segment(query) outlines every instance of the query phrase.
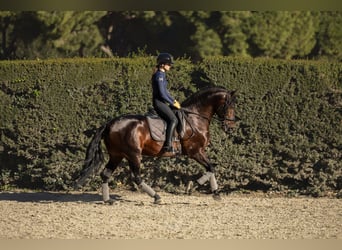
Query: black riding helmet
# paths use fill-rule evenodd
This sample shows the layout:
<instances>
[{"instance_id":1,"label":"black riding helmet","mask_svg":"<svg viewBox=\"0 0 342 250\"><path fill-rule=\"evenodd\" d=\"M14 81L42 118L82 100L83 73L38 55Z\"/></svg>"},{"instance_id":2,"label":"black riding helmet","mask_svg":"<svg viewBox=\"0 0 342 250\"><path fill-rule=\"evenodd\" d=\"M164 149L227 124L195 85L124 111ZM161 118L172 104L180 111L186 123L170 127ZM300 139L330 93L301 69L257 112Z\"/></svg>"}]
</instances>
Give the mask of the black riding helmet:
<instances>
[{"instance_id":1,"label":"black riding helmet","mask_svg":"<svg viewBox=\"0 0 342 250\"><path fill-rule=\"evenodd\" d=\"M171 54L167 53L160 53L157 58L157 63L158 65L165 64L170 64L170 65L174 63L173 60L173 58Z\"/></svg>"}]
</instances>

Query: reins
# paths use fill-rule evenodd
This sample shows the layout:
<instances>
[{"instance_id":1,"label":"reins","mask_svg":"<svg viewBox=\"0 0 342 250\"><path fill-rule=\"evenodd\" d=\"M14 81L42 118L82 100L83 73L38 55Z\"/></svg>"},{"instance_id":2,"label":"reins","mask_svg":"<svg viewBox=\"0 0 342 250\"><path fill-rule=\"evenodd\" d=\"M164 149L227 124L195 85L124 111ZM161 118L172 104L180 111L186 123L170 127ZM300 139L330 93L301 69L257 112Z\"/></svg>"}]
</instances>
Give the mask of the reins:
<instances>
[{"instance_id":1,"label":"reins","mask_svg":"<svg viewBox=\"0 0 342 250\"><path fill-rule=\"evenodd\" d=\"M182 111L183 109L185 113L190 114L196 115L200 117L209 121L210 121L210 118L201 114L191 111L188 109L182 107Z\"/></svg>"},{"instance_id":2,"label":"reins","mask_svg":"<svg viewBox=\"0 0 342 250\"><path fill-rule=\"evenodd\" d=\"M185 113L190 114L196 115L200 117L209 121L210 123L210 118L199 113L194 112L189 110L185 108L182 108L182 111L183 109ZM220 122L229 121L235 121L235 119L227 118L226 117L222 118L213 116L212 119L213 119Z\"/></svg>"}]
</instances>

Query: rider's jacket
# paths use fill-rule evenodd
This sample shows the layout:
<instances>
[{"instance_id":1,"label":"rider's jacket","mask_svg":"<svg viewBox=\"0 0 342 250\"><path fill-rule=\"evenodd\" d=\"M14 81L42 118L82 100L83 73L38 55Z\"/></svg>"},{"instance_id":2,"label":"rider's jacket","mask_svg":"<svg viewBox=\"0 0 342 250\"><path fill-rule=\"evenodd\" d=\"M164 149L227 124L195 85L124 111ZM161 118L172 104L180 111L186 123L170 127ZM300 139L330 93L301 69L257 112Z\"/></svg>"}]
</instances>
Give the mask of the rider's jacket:
<instances>
[{"instance_id":1,"label":"rider's jacket","mask_svg":"<svg viewBox=\"0 0 342 250\"><path fill-rule=\"evenodd\" d=\"M157 70L152 76L152 82L153 96L153 100L157 99L158 100L168 103L172 105L173 104L175 100L171 95L167 89L168 81L167 83L165 71L163 72L159 70Z\"/></svg>"}]
</instances>

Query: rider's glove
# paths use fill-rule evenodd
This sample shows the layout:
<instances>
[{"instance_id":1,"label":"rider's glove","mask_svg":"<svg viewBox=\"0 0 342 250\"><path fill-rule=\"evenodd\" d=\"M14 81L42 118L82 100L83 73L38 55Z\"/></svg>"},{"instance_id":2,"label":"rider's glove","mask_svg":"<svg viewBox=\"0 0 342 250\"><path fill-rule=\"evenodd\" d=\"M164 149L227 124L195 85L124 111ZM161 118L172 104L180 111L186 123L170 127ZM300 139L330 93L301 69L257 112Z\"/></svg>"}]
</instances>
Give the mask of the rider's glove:
<instances>
[{"instance_id":1,"label":"rider's glove","mask_svg":"<svg viewBox=\"0 0 342 250\"><path fill-rule=\"evenodd\" d=\"M181 109L181 105L180 104L176 99L173 104L174 107L178 109Z\"/></svg>"}]
</instances>

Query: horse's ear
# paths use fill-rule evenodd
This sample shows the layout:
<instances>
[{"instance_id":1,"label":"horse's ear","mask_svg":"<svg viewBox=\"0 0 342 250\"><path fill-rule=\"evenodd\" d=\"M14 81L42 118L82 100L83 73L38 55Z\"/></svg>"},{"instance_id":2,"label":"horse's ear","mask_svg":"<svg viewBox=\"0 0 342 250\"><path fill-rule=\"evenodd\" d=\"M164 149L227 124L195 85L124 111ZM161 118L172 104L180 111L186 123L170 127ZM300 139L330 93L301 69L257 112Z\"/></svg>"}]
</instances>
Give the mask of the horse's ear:
<instances>
[{"instance_id":1,"label":"horse's ear","mask_svg":"<svg viewBox=\"0 0 342 250\"><path fill-rule=\"evenodd\" d=\"M233 97L237 95L235 94L239 91L236 90L234 90L230 92L231 97Z\"/></svg>"}]
</instances>

